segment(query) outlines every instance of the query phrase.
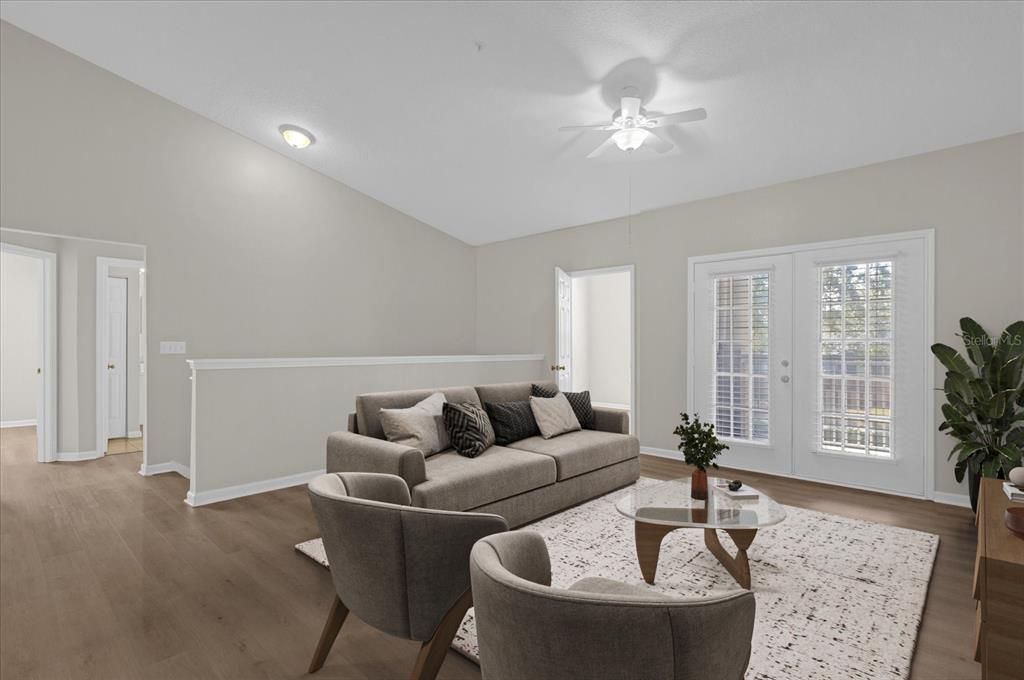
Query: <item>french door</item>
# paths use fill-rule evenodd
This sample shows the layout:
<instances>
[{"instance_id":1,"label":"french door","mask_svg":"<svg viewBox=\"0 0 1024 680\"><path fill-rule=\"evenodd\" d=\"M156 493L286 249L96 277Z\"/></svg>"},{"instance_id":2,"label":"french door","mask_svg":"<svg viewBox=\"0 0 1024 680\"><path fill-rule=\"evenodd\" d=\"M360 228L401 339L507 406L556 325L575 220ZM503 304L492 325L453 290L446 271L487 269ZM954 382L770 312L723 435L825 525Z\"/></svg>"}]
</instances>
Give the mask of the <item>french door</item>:
<instances>
[{"instance_id":1,"label":"french door","mask_svg":"<svg viewBox=\"0 0 1024 680\"><path fill-rule=\"evenodd\" d=\"M696 335L692 349L694 383L693 408L702 418L715 424L718 436L726 441L730 447L720 462L727 466L778 473L790 472L792 468L792 305L779 302L792 297L791 256L769 256L696 264L692 305Z\"/></svg>"},{"instance_id":2,"label":"french door","mask_svg":"<svg viewBox=\"0 0 1024 680\"><path fill-rule=\"evenodd\" d=\"M715 424L718 435L731 447L719 461L725 466L793 476L912 495L924 495L933 435L928 425L928 410L933 405L926 378L930 369L930 231L911 234L804 246L755 256L743 254L696 258L692 260L691 297L690 398L693 409Z\"/></svg>"}]
</instances>

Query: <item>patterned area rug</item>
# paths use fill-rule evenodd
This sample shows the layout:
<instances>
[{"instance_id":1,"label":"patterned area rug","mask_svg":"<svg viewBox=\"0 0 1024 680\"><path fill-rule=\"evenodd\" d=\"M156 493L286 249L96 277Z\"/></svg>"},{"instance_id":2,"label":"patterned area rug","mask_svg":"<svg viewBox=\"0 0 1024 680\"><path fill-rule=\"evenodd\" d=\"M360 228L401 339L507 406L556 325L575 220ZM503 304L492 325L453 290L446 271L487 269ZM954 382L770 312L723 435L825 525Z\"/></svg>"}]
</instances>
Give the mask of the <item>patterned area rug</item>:
<instances>
[{"instance_id":1,"label":"patterned area rug","mask_svg":"<svg viewBox=\"0 0 1024 680\"><path fill-rule=\"evenodd\" d=\"M757 610L748 680L869 680L907 678L938 544L936 535L786 506L787 518L780 524L760 531L748 552ZM600 576L649 587L656 591L686 596L709 595L739 588L703 544L703 531L680 529L664 537L655 586L645 586L634 554L633 523L618 513L613 505L626 491L620 490L547 518L527 527L543 534L551 554L553 586L564 588L587 576ZM474 616L470 609L453 643L452 648L474 661L479 661ZM296 545L296 549L327 567L327 561L319 538ZM719 533L724 546L734 553L734 547L724 532ZM658 482L644 477L637 484L645 486Z\"/></svg>"}]
</instances>

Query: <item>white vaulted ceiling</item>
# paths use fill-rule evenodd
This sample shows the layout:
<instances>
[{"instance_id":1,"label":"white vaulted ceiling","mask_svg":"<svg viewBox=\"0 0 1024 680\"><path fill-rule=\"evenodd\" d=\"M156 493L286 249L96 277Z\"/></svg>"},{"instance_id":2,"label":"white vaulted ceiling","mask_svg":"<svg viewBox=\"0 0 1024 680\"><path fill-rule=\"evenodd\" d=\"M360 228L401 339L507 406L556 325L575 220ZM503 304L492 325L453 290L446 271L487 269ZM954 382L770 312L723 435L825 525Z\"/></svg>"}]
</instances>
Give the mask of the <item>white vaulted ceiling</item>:
<instances>
[{"instance_id":1,"label":"white vaulted ceiling","mask_svg":"<svg viewBox=\"0 0 1024 680\"><path fill-rule=\"evenodd\" d=\"M3 2L0 16L13 24L473 245L621 216L627 212L627 177L631 171L633 212L844 169L1024 130L1024 6L1020 3L646 3L600 2L561 3L81 2ZM619 152L590 161L584 157L603 139L600 133L561 133L558 126L607 121L622 85L638 85L648 110L667 112L702 106L709 118L671 131L677 148L663 157L643 148L631 157ZM276 131L283 122L313 130L318 143L303 152L287 148Z\"/></svg>"}]
</instances>

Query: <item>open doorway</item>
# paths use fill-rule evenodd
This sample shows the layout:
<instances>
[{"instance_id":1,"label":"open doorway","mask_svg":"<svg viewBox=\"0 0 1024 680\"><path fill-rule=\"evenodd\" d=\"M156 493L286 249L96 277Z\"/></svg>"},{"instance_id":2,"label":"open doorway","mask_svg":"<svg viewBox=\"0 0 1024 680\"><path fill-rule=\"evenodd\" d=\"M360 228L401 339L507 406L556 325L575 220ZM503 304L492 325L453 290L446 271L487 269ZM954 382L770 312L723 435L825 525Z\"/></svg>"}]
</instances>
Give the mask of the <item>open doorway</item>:
<instances>
[{"instance_id":1,"label":"open doorway","mask_svg":"<svg viewBox=\"0 0 1024 680\"><path fill-rule=\"evenodd\" d=\"M623 410L630 413L630 430L635 428L634 274L633 265L568 272L556 268L557 323L556 330L557 345L555 370L560 389L567 391L589 391L593 405Z\"/></svg>"},{"instance_id":2,"label":"open doorway","mask_svg":"<svg viewBox=\"0 0 1024 680\"><path fill-rule=\"evenodd\" d=\"M0 427L4 439L40 462L53 460L56 450L56 431L55 284L55 253L0 242L0 364Z\"/></svg>"},{"instance_id":3,"label":"open doorway","mask_svg":"<svg viewBox=\"0 0 1024 680\"><path fill-rule=\"evenodd\" d=\"M109 465L146 468L145 446L140 446L146 420L144 335L146 314L144 271L145 246L0 228L0 245L5 258L10 254L29 256L42 263L40 285L9 281L7 274L15 269L4 264L3 297L4 365L0 375L6 407L9 389L17 389L18 379L35 378L37 409L28 416L3 415L6 426L35 418L38 435L14 432L14 428L3 428L0 455L5 460L75 463L102 458L108 453L135 453L133 457L123 456ZM30 326L40 328L33 343L42 345L36 354L22 356L7 350L7 333ZM31 317L18 313L19 297L21 302L41 296L42 314L33 313ZM116 296L116 314L107 313L111 296ZM107 336L118 339L117 347L107 346ZM107 394L111 389L115 396L114 409ZM17 312L21 321L7 321ZM110 443L110 431L118 441ZM5 361L19 355L18 361ZM36 266L34 278L41 272Z\"/></svg>"},{"instance_id":4,"label":"open doorway","mask_svg":"<svg viewBox=\"0 0 1024 680\"><path fill-rule=\"evenodd\" d=\"M97 303L96 307L97 387L97 450L112 455L143 452L145 378L144 293L145 266L143 261L118 258L98 257L96 267Z\"/></svg>"}]
</instances>

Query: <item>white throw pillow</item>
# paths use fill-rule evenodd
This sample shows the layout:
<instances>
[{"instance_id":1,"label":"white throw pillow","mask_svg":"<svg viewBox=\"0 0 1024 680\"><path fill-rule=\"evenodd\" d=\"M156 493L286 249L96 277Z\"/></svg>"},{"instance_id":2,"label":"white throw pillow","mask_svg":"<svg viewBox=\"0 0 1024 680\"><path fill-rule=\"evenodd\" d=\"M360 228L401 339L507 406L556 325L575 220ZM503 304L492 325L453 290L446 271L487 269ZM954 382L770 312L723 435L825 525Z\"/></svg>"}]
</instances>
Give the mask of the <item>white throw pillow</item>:
<instances>
[{"instance_id":1,"label":"white throw pillow","mask_svg":"<svg viewBox=\"0 0 1024 680\"><path fill-rule=\"evenodd\" d=\"M380 409L379 414L382 428L388 441L398 443L418 449L427 457L450 447L449 437L443 421L443 405L447 402L444 393L436 392L413 406L405 409Z\"/></svg>"},{"instance_id":2,"label":"white throw pillow","mask_svg":"<svg viewBox=\"0 0 1024 680\"><path fill-rule=\"evenodd\" d=\"M580 430L581 426L566 396L560 392L551 398L530 396L530 406L543 439L548 439L564 433Z\"/></svg>"}]
</instances>

